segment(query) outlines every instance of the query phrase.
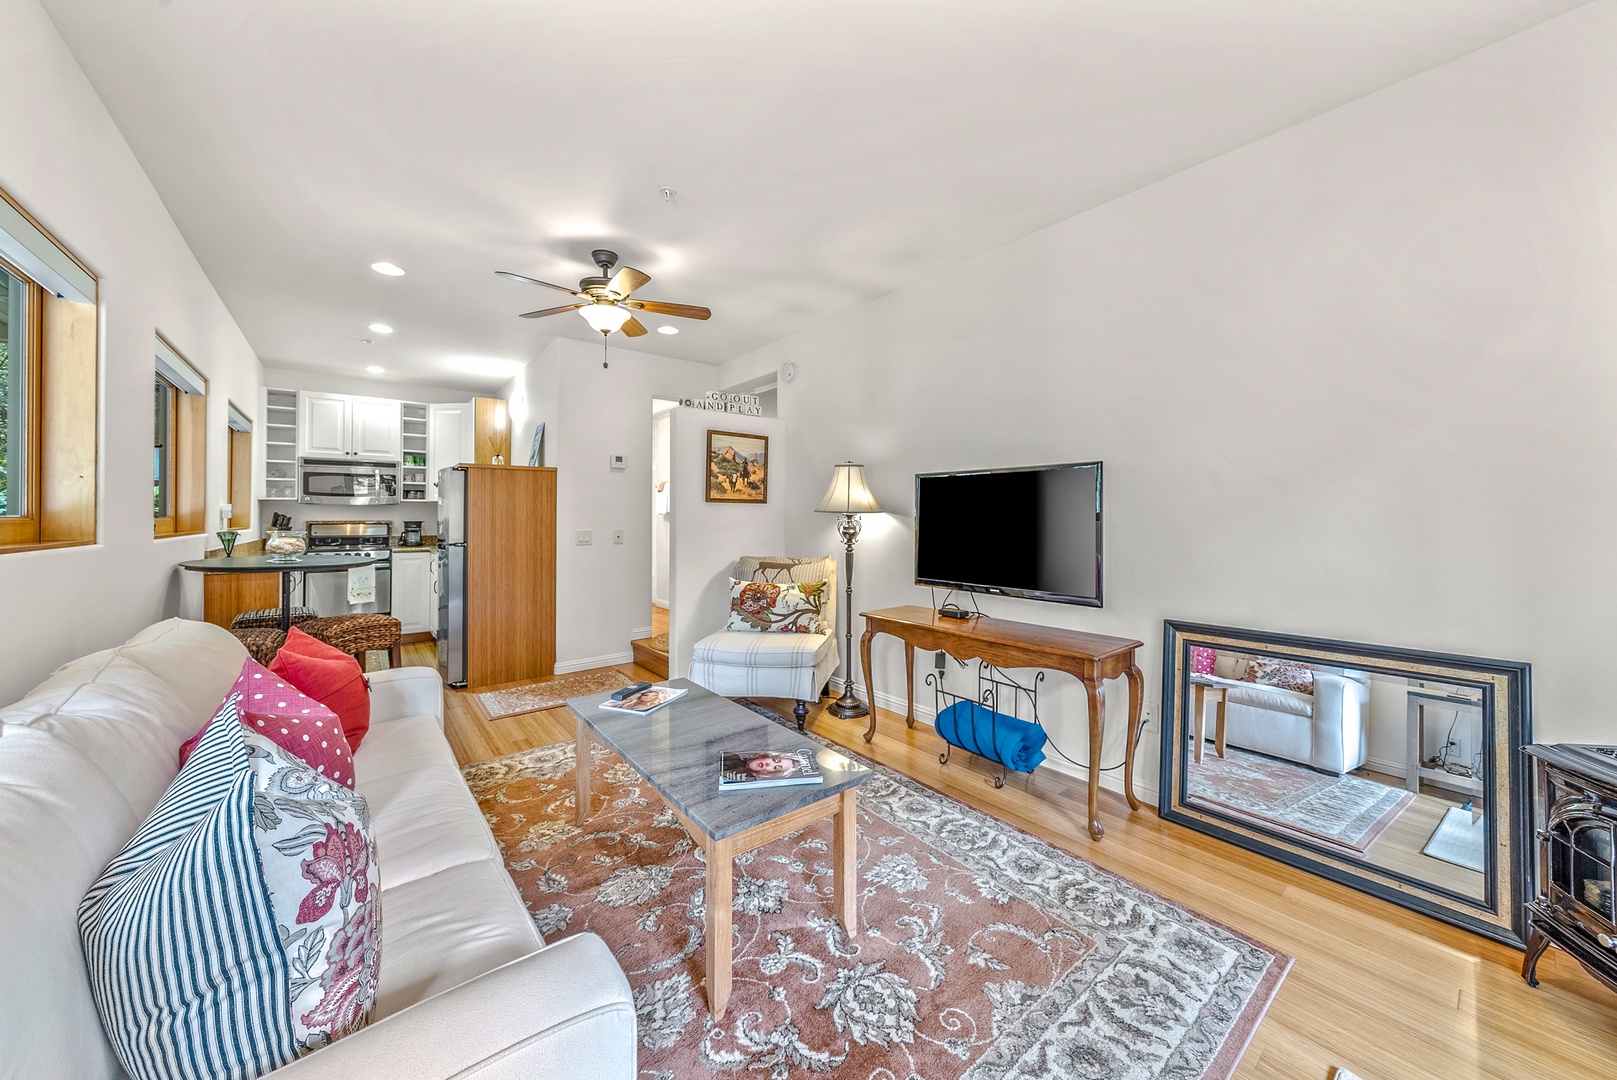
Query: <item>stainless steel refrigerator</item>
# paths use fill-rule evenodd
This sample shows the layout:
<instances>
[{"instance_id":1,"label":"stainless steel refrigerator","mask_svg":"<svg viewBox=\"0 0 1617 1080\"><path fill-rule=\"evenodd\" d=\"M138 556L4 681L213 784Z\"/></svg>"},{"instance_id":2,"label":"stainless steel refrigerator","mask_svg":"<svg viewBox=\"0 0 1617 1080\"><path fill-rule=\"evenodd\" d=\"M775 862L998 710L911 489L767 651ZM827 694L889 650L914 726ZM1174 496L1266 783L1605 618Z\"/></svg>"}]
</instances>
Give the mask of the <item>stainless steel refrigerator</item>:
<instances>
[{"instance_id":1,"label":"stainless steel refrigerator","mask_svg":"<svg viewBox=\"0 0 1617 1080\"><path fill-rule=\"evenodd\" d=\"M463 466L440 470L438 481L438 579L439 585L437 623L438 669L446 684L458 688L467 686L467 641L466 598L467 570L467 471Z\"/></svg>"}]
</instances>

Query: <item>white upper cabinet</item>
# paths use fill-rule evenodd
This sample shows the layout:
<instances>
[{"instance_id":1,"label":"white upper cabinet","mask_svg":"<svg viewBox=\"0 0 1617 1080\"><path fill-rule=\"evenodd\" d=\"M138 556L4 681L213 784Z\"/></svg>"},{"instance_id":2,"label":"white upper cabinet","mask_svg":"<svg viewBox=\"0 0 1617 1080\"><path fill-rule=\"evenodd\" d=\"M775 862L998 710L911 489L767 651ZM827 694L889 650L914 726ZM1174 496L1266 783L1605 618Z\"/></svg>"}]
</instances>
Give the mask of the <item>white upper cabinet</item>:
<instances>
[{"instance_id":1,"label":"white upper cabinet","mask_svg":"<svg viewBox=\"0 0 1617 1080\"><path fill-rule=\"evenodd\" d=\"M447 404L432 404L429 408L427 466L428 499L436 499L439 470L474 460L475 415L472 402Z\"/></svg>"},{"instance_id":2,"label":"white upper cabinet","mask_svg":"<svg viewBox=\"0 0 1617 1080\"><path fill-rule=\"evenodd\" d=\"M349 456L350 398L346 395L329 394L305 391L298 394L299 414L297 429L299 457L330 458L344 458Z\"/></svg>"},{"instance_id":3,"label":"white upper cabinet","mask_svg":"<svg viewBox=\"0 0 1617 1080\"><path fill-rule=\"evenodd\" d=\"M314 392L298 393L299 411L297 433L298 457L357 460L398 463L401 456L401 403L396 400Z\"/></svg>"},{"instance_id":4,"label":"white upper cabinet","mask_svg":"<svg viewBox=\"0 0 1617 1080\"><path fill-rule=\"evenodd\" d=\"M356 397L351 399L350 440L350 456L360 460L399 463L401 459L401 402L395 399Z\"/></svg>"}]
</instances>

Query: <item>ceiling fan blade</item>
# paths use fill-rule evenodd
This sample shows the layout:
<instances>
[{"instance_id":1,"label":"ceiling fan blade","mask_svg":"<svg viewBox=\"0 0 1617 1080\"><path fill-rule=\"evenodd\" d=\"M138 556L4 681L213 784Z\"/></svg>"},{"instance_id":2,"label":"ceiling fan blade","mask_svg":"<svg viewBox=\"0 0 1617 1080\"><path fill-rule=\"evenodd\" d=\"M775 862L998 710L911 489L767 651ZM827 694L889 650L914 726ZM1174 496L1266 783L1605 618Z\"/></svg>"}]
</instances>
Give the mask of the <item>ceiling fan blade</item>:
<instances>
[{"instance_id":1,"label":"ceiling fan blade","mask_svg":"<svg viewBox=\"0 0 1617 1080\"><path fill-rule=\"evenodd\" d=\"M606 287L607 291L618 299L624 299L651 280L649 276L634 268L625 266L618 269Z\"/></svg>"},{"instance_id":2,"label":"ceiling fan blade","mask_svg":"<svg viewBox=\"0 0 1617 1080\"><path fill-rule=\"evenodd\" d=\"M512 280L544 287L574 295L583 295L572 287L558 285L512 272L502 271L495 271L496 275Z\"/></svg>"},{"instance_id":3,"label":"ceiling fan blade","mask_svg":"<svg viewBox=\"0 0 1617 1080\"><path fill-rule=\"evenodd\" d=\"M626 301L622 306L653 313L707 321L711 316L711 311L705 307L653 301Z\"/></svg>"},{"instance_id":4,"label":"ceiling fan blade","mask_svg":"<svg viewBox=\"0 0 1617 1080\"><path fill-rule=\"evenodd\" d=\"M627 337L635 337L644 336L648 332L646 328L634 318L630 317L622 326L620 329Z\"/></svg>"},{"instance_id":5,"label":"ceiling fan blade","mask_svg":"<svg viewBox=\"0 0 1617 1080\"><path fill-rule=\"evenodd\" d=\"M585 303L577 303L569 305L565 305L523 313L518 317L527 318L539 318L564 312L576 310L585 306Z\"/></svg>"}]
</instances>

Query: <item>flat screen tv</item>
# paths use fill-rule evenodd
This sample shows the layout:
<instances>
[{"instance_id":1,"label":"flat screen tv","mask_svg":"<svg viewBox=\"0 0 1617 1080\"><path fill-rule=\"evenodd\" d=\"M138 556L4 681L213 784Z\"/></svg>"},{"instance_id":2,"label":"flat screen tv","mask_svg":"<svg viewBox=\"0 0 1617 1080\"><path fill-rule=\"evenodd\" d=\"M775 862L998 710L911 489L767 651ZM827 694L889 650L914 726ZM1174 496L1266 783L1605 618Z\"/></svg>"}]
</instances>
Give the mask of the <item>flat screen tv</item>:
<instances>
[{"instance_id":1,"label":"flat screen tv","mask_svg":"<svg viewBox=\"0 0 1617 1080\"><path fill-rule=\"evenodd\" d=\"M921 585L1097 607L1102 607L1102 466L1099 461L1056 465L915 475L915 579Z\"/></svg>"}]
</instances>

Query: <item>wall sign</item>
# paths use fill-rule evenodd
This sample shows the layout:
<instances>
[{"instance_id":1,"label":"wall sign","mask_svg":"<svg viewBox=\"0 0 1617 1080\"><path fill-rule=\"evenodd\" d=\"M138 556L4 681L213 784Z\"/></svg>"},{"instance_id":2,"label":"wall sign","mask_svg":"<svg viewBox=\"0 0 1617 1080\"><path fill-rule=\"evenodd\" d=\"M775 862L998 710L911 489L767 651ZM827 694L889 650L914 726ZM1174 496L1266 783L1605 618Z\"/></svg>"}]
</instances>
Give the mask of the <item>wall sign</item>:
<instances>
[{"instance_id":1,"label":"wall sign","mask_svg":"<svg viewBox=\"0 0 1617 1080\"><path fill-rule=\"evenodd\" d=\"M716 391L712 391L703 397L681 399L679 403L682 407L740 415L761 417L763 413L760 399L754 395Z\"/></svg>"}]
</instances>

